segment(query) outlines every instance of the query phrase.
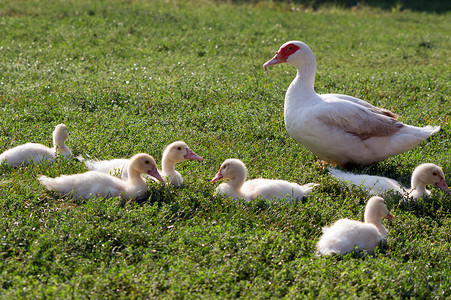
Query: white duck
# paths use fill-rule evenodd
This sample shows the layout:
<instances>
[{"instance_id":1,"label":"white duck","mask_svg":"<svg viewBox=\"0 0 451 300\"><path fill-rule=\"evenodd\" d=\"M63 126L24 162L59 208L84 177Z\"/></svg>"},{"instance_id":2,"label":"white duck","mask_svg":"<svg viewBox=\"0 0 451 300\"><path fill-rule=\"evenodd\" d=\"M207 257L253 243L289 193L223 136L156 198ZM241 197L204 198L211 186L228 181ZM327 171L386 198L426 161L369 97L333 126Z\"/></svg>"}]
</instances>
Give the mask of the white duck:
<instances>
[{"instance_id":1,"label":"white duck","mask_svg":"<svg viewBox=\"0 0 451 300\"><path fill-rule=\"evenodd\" d=\"M12 166L28 165L32 161L36 164L44 162L44 161L51 162L55 160L58 153L59 153L64 157L72 156L71 150L64 144L69 135L66 125L62 124L58 124L53 132L53 141L54 147L50 148L41 144L35 143L28 143L14 147L0 154L0 163L5 161Z\"/></svg>"},{"instance_id":2,"label":"white duck","mask_svg":"<svg viewBox=\"0 0 451 300\"><path fill-rule=\"evenodd\" d=\"M281 199L285 198L290 202L293 200L301 200L310 192L312 188L318 184L311 183L303 185L282 180L262 179L255 179L246 181L246 168L244 163L238 159L228 159L224 161L215 177L210 181L213 183L222 179L229 179L228 182L220 184L216 189L216 194L234 198L242 198L248 201L253 200L260 196L264 199Z\"/></svg>"},{"instance_id":3,"label":"white duck","mask_svg":"<svg viewBox=\"0 0 451 300\"><path fill-rule=\"evenodd\" d=\"M448 188L442 168L432 163L427 163L417 166L413 171L411 179L411 188L404 187L398 182L392 179L380 176L360 175L342 171L333 168L329 168L330 174L341 181L360 186L369 191L370 194L378 194L390 191L396 191L408 198L416 199L425 196L423 195L430 196L431 192L427 189L427 185L435 185L447 193L451 193L450 189Z\"/></svg>"},{"instance_id":4,"label":"white duck","mask_svg":"<svg viewBox=\"0 0 451 300\"><path fill-rule=\"evenodd\" d=\"M341 219L337 221L330 227L323 227L323 234L317 244L317 249L320 255L341 254L347 254L352 252L356 246L361 250L365 250L370 254L374 254L374 250L381 240L387 237L387 231L382 224L381 220L384 218L390 220L394 218L389 212L386 207L384 199L380 197L371 197L366 205L364 217L365 223L358 221L347 219Z\"/></svg>"},{"instance_id":5,"label":"white duck","mask_svg":"<svg viewBox=\"0 0 451 300\"><path fill-rule=\"evenodd\" d=\"M195 160L202 160L204 159L192 151L184 141L178 141L168 145L165 149L162 156L162 169L160 172L165 181L177 187L183 183L183 179L180 173L175 170L175 165L188 159ZM90 160L86 160L85 163L88 169L91 170L107 173L111 173L117 171L119 172L122 179L128 179L128 174L127 170L130 159L114 159L112 160L96 161Z\"/></svg>"},{"instance_id":6,"label":"white duck","mask_svg":"<svg viewBox=\"0 0 451 300\"><path fill-rule=\"evenodd\" d=\"M89 171L81 174L65 175L55 178L50 178L42 175L38 179L46 188L53 191L60 196L68 195L80 199L88 199L92 197L100 197L109 198L119 196L124 200L135 198L143 195L148 192L147 184L140 174L147 174L154 177L160 181L164 181L158 172L154 158L147 154L142 153L132 156L128 169L129 177L126 181L111 175L95 171Z\"/></svg>"},{"instance_id":7,"label":"white duck","mask_svg":"<svg viewBox=\"0 0 451 300\"><path fill-rule=\"evenodd\" d=\"M412 148L433 134L439 131L440 127L427 126L422 128L404 124L398 121L396 115L385 109L378 108L360 99L346 95L334 94L317 94L314 89L314 84L316 69L316 60L312 51L305 43L298 41L291 41L282 45L274 57L262 66L266 67L285 62L298 68L297 75L290 85L285 95L284 113L285 125L288 132L295 140L306 147L324 161L341 165L350 164L367 165L404 152Z\"/></svg>"}]
</instances>

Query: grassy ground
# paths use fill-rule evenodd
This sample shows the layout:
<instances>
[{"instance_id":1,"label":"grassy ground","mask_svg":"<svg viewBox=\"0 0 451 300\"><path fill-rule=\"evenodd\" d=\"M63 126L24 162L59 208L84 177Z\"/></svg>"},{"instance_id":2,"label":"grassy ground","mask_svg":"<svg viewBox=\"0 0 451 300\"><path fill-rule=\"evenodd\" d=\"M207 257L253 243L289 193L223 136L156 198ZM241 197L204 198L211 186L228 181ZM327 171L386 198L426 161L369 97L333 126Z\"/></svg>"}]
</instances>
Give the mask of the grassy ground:
<instances>
[{"instance_id":1,"label":"grassy ground","mask_svg":"<svg viewBox=\"0 0 451 300\"><path fill-rule=\"evenodd\" d=\"M315 11L283 2L263 2L252 5L204 1L24 1L0 2L0 151L31 141L51 145L51 132L56 124L64 122L70 130L68 145L74 154L103 159L130 156L138 152L148 152L159 161L163 147L176 140L184 140L197 153L206 159L202 162L185 162L178 168L185 178L185 186L176 189L151 184L151 198L142 205L131 205L121 208L118 200L93 199L84 203L55 197L36 181L37 174L52 176L85 171L81 163L73 161L14 169L5 165L0 166L0 298L149 298L153 297L344 298L404 298L445 299L451 297L451 197L433 188L432 198L402 203L398 194L385 199L396 220L384 223L390 232L386 244L376 256L315 257L315 246L323 226L343 217L362 220L366 193L357 188L348 188L329 178L325 170L317 168L316 157L288 136L283 123L283 97L296 71L286 65L263 70L262 65L284 41L298 39L310 45L318 60L317 93L333 92L353 95L398 113L401 120L413 125L442 125L442 131L412 150L370 167L360 168L354 171L393 177L408 186L412 169L422 162L434 162L442 167L451 182L450 141L450 15L362 7L345 10L329 6ZM320 184L306 202L293 204L255 202L249 203L213 197L214 186L209 183L223 160L230 157L240 158L248 165L249 177L278 178L302 183L315 182Z\"/></svg>"}]
</instances>

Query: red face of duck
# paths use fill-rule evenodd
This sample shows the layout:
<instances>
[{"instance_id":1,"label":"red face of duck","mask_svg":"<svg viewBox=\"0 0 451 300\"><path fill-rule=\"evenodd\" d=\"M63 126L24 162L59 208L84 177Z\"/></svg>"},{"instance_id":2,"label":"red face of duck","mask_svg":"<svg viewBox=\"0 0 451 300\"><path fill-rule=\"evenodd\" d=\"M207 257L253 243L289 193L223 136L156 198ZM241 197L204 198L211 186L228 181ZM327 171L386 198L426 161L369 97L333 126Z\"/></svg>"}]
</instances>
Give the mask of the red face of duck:
<instances>
[{"instance_id":1,"label":"red face of duck","mask_svg":"<svg viewBox=\"0 0 451 300\"><path fill-rule=\"evenodd\" d=\"M439 187L442 190L450 194L451 194L451 191L448 186L444 178L441 179L441 180L435 183L435 186Z\"/></svg>"},{"instance_id":2,"label":"red face of duck","mask_svg":"<svg viewBox=\"0 0 451 300\"><path fill-rule=\"evenodd\" d=\"M195 153L189 148L187 148L186 151L187 152L185 156L184 157L185 159L198 160L203 160L203 158Z\"/></svg>"},{"instance_id":3,"label":"red face of duck","mask_svg":"<svg viewBox=\"0 0 451 300\"><path fill-rule=\"evenodd\" d=\"M299 46L292 43L283 46L278 50L273 58L265 63L262 67L266 67L286 62L289 56L296 52L296 51L300 49L300 47Z\"/></svg>"}]
</instances>

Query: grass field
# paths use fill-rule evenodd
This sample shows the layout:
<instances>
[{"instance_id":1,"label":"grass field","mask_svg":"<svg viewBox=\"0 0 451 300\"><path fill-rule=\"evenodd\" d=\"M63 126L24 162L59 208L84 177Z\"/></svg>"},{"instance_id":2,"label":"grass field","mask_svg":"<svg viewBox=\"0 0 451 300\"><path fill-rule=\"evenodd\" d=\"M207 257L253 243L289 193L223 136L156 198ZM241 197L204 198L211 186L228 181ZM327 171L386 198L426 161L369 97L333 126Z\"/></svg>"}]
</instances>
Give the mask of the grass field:
<instances>
[{"instance_id":1,"label":"grass field","mask_svg":"<svg viewBox=\"0 0 451 300\"><path fill-rule=\"evenodd\" d=\"M368 194L358 188L349 188L330 178L316 163L316 157L288 135L283 124L283 98L296 70L286 64L265 70L261 67L286 40L303 40L314 50L318 63L315 91L354 95L400 115L400 121L419 126L441 125L441 131L412 150L372 166L357 168L353 172L395 177L408 187L412 170L420 163L431 162L441 166L451 183L450 143L451 135L450 67L451 63L450 12L435 13L363 6L345 9L329 5L316 9L284 2L231 3L216 1L25 0L0 2L0 152L26 142L52 143L51 134L56 124L65 122L71 134L67 143L74 154L101 159L128 157L142 151L153 155L159 164L164 145L182 139L205 160L185 162L178 167L186 183L178 189L148 183L152 195L143 205L131 204L121 207L118 199L79 201L53 196L35 178L41 174L53 177L87 170L81 162L73 161L16 168L0 165L0 298L234 298L390 298L451 299L451 197L434 188L431 198L405 202L397 195L386 196L387 206L396 219L383 222L389 231L387 242L375 256L353 254L340 257L315 257L315 249L322 227L344 217L361 220ZM293 204L237 201L213 196L215 185L209 184L223 160L234 157L247 163L250 178L277 178L302 183L315 182L320 184L304 203Z\"/></svg>"}]
</instances>

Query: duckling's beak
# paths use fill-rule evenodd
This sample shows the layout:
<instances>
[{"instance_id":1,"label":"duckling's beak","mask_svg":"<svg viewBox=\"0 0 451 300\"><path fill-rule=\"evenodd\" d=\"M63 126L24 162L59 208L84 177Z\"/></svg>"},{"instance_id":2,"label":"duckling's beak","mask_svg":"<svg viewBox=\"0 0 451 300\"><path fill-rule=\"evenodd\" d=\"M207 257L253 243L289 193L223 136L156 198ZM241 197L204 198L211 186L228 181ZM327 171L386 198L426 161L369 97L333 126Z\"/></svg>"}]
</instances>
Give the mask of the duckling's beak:
<instances>
[{"instance_id":1,"label":"duckling's beak","mask_svg":"<svg viewBox=\"0 0 451 300\"><path fill-rule=\"evenodd\" d=\"M211 183L213 183L222 179L223 179L223 176L220 170L211 181Z\"/></svg>"},{"instance_id":2,"label":"duckling's beak","mask_svg":"<svg viewBox=\"0 0 451 300\"><path fill-rule=\"evenodd\" d=\"M391 220L395 217L389 213L383 218L390 220Z\"/></svg>"},{"instance_id":3,"label":"duckling's beak","mask_svg":"<svg viewBox=\"0 0 451 300\"><path fill-rule=\"evenodd\" d=\"M184 157L185 159L198 160L203 160L203 158L192 151L191 149L187 148L187 153Z\"/></svg>"},{"instance_id":4,"label":"duckling's beak","mask_svg":"<svg viewBox=\"0 0 451 300\"><path fill-rule=\"evenodd\" d=\"M271 60L270 60L266 62L263 66L264 68L267 67L278 64L282 63L286 62L285 61L281 59L277 51L275 55Z\"/></svg>"},{"instance_id":5,"label":"duckling's beak","mask_svg":"<svg viewBox=\"0 0 451 300\"><path fill-rule=\"evenodd\" d=\"M440 181L435 183L435 186L439 187L442 190L446 192L451 194L451 192L444 178L443 177Z\"/></svg>"},{"instance_id":6,"label":"duckling's beak","mask_svg":"<svg viewBox=\"0 0 451 300\"><path fill-rule=\"evenodd\" d=\"M160 174L159 173L157 169L158 168L153 168L152 170L148 170L147 174L155 178L161 182L163 182L164 181Z\"/></svg>"}]
</instances>

